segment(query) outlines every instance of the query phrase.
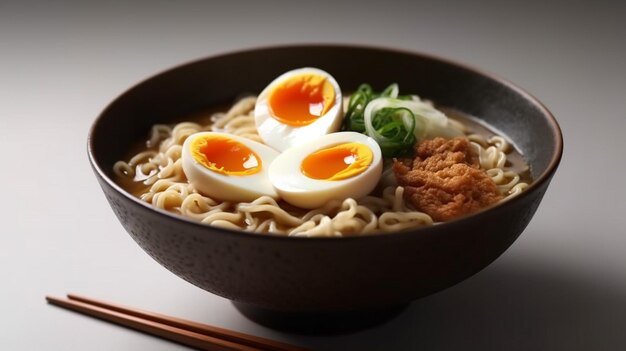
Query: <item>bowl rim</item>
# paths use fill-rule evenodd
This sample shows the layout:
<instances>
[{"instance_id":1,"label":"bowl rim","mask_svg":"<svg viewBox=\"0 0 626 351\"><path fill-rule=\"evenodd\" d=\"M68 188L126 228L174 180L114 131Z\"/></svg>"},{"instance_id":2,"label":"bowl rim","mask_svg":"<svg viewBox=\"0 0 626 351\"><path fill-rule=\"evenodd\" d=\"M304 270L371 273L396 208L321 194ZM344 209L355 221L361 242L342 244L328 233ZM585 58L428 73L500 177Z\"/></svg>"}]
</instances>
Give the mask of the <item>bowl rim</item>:
<instances>
[{"instance_id":1,"label":"bowl rim","mask_svg":"<svg viewBox=\"0 0 626 351\"><path fill-rule=\"evenodd\" d=\"M422 235L451 225L465 222L485 213L512 206L526 197L549 181L556 171L561 160L563 152L563 138L562 131L556 119L549 109L536 97L524 89L505 78L493 73L470 65L429 53L424 52L377 45L348 44L334 43L298 43L296 44L282 44L250 47L222 52L191 60L160 71L147 77L123 91L107 104L92 123L89 130L87 140L87 150L89 161L97 176L103 180L109 186L134 204L150 211L154 211L184 225L196 226L200 229L210 229L206 232L215 235L235 235L241 238L251 239L258 238L265 240L285 240L293 242L350 242L368 240L376 240L390 236L398 238L414 235ZM317 48L334 49L351 49L384 52L418 57L456 67L487 78L503 85L521 96L537 108L547 120L551 127L551 134L554 139L556 147L546 169L542 173L535 177L527 189L520 194L506 201L457 218L438 225L405 229L392 233L377 232L365 235L334 237L336 236L322 237L289 236L265 233L250 232L210 226L183 216L157 208L126 191L103 171L94 153L94 133L111 108L128 94L164 74L209 60L263 51L302 49L313 49Z\"/></svg>"}]
</instances>

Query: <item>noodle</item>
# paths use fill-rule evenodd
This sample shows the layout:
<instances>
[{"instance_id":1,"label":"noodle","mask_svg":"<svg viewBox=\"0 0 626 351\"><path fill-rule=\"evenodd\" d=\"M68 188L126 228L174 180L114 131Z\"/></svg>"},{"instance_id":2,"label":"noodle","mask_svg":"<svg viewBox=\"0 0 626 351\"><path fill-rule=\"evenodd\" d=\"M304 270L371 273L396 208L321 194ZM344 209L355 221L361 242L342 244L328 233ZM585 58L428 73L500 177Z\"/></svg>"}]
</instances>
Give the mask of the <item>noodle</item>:
<instances>
[{"instance_id":1,"label":"noodle","mask_svg":"<svg viewBox=\"0 0 626 351\"><path fill-rule=\"evenodd\" d=\"M388 179L388 173L384 173L379 184L382 188L379 196L369 195L359 199L333 200L320 208L308 211L296 208L264 195L251 202L234 203L210 198L198 193L187 180L182 168L181 152L183 143L188 136L199 131L216 131L225 132L262 142L257 132L254 120L255 97L247 97L240 100L225 113L213 114L209 127L190 122L179 123L172 127L164 125L155 125L146 144L148 150L137 153L128 162L118 161L113 168L121 183L134 190L138 197L158 208L204 223L219 227L254 232L267 232L279 235L315 237L323 236L330 237L353 236L380 232L389 233L409 228L432 225L433 221L431 217L408 206L403 197L404 189ZM494 181L504 201L522 192L529 184L522 182L519 174L507 168L507 154L512 147L504 138L497 136L486 138L478 134L469 134L468 138L479 159L480 166ZM450 119L452 123L462 126L460 122Z\"/></svg>"}]
</instances>

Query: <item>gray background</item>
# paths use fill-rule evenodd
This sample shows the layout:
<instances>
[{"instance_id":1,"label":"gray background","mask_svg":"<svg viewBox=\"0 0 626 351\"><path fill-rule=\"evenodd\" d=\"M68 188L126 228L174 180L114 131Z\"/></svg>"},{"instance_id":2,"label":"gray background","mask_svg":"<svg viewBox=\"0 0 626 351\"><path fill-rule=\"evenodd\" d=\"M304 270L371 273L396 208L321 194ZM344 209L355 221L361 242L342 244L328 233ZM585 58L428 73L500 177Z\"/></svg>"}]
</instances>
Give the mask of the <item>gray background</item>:
<instances>
[{"instance_id":1,"label":"gray background","mask_svg":"<svg viewBox=\"0 0 626 351\"><path fill-rule=\"evenodd\" d=\"M591 349L626 350L626 240L623 222L626 215L625 156L626 44L625 7L595 1L588 5L575 3L505 2L480 3L439 1L407 3L357 2L336 4L312 0L305 3L287 1L247 2L134 2L130 4L105 2L0 2L0 197L2 231L0 247L0 349L93 350L169 350L186 348L47 305L43 296L76 292L254 334L328 350L360 349L585 350ZM439 55L501 75L534 94L554 112L566 136L564 158L539 210L526 231L503 256L479 274L447 290L418 301L396 319L377 328L343 336L303 337L271 331L244 319L228 301L192 286L159 266L132 241L115 218L95 180L86 158L86 136L90 124L107 103L134 83L174 65L218 53L258 46L306 42L322 42L379 45Z\"/></svg>"}]
</instances>

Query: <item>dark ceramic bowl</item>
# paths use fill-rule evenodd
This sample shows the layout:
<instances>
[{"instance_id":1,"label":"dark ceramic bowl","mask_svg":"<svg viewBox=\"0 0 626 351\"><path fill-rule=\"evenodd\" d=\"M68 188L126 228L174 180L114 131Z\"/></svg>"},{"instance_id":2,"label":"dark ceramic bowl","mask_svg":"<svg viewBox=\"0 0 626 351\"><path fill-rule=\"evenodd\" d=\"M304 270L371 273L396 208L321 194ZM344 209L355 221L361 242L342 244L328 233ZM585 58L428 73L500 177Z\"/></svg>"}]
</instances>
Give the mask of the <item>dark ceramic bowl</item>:
<instances>
[{"instance_id":1,"label":"dark ceramic bowl","mask_svg":"<svg viewBox=\"0 0 626 351\"><path fill-rule=\"evenodd\" d=\"M268 325L310 331L309 327L331 320L328 329L363 326L389 315L411 301L449 287L480 271L505 251L522 232L537 209L561 158L562 136L554 117L537 99L506 81L462 65L418 53L367 47L320 45L266 48L221 55L183 65L157 75L128 90L109 105L93 124L88 141L89 157L99 182L113 210L128 233L154 259L175 274L200 288L232 300L243 313L255 320ZM114 182L112 169L115 162L125 157L133 144L145 139L152 124L170 122L208 107L232 102L243 93L258 93L274 78L285 71L304 66L320 67L334 75L344 91L352 91L363 81L380 88L397 81L403 91L415 93L440 105L454 108L477 117L511 139L530 164L535 181L517 198L477 214L440 225L391 234L344 238L295 238L253 234L210 227L154 208L128 193Z\"/></svg>"}]
</instances>

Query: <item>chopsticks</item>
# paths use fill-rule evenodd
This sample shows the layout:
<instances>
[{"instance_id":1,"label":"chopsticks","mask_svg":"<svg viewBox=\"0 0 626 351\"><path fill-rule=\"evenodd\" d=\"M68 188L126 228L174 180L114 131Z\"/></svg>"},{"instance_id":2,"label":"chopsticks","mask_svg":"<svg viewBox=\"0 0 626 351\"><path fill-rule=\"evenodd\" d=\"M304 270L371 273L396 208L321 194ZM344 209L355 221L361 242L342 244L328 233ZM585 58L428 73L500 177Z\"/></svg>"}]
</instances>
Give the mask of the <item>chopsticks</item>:
<instances>
[{"instance_id":1,"label":"chopsticks","mask_svg":"<svg viewBox=\"0 0 626 351\"><path fill-rule=\"evenodd\" d=\"M242 351L310 351L310 350L276 341L234 331L178 318L94 299L74 294L68 294L66 299L49 296L45 296L48 303L124 326L202 350L219 351L235 350Z\"/></svg>"}]
</instances>

